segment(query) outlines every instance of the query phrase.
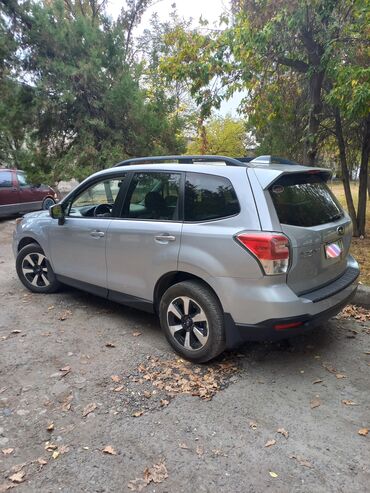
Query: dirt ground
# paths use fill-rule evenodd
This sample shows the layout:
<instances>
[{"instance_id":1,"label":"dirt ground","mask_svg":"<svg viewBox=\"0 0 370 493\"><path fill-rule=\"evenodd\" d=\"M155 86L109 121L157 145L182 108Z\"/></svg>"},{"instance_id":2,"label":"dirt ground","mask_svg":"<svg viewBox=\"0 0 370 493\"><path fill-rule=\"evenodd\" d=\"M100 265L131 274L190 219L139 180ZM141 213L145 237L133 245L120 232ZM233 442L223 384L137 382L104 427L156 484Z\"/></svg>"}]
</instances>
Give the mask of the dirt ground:
<instances>
[{"instance_id":1,"label":"dirt ground","mask_svg":"<svg viewBox=\"0 0 370 493\"><path fill-rule=\"evenodd\" d=\"M227 354L211 365L200 366L187 364L176 357L165 341L155 317L67 288L55 295L37 295L27 292L17 279L11 249L11 237L15 220L2 220L0 224L0 493L12 487L17 492L127 492L134 491L171 493L190 492L370 492L370 482L370 426L370 321L351 318L334 319L311 334L285 343L254 343Z\"/></svg>"}]
</instances>

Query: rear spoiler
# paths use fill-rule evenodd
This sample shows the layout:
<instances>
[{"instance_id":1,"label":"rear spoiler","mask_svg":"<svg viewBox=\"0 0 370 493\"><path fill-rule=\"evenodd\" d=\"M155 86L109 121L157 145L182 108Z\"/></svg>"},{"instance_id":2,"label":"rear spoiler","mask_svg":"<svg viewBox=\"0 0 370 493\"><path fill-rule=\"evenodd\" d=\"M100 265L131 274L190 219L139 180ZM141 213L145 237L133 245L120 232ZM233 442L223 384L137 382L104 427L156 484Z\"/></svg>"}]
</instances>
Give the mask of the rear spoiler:
<instances>
[{"instance_id":1,"label":"rear spoiler","mask_svg":"<svg viewBox=\"0 0 370 493\"><path fill-rule=\"evenodd\" d=\"M285 167L280 166L275 168L248 168L248 173L255 173L256 176L260 184L263 189L267 189L280 178L284 175L293 174L311 174L320 175L323 180L328 181L331 177L333 173L329 170L324 168L310 167L298 165L290 165Z\"/></svg>"}]
</instances>

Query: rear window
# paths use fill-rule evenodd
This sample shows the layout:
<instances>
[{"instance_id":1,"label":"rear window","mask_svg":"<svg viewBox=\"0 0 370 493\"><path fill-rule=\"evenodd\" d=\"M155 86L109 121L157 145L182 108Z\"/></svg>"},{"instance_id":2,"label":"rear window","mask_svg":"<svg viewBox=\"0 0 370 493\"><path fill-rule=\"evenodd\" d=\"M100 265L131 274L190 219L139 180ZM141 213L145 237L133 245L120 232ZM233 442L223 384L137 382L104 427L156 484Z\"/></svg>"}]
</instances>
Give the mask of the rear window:
<instances>
[{"instance_id":1,"label":"rear window","mask_svg":"<svg viewBox=\"0 0 370 493\"><path fill-rule=\"evenodd\" d=\"M184 209L184 217L185 221L205 221L223 218L239 213L240 209L239 203L234 189L230 181L224 177L199 173L186 173Z\"/></svg>"},{"instance_id":2,"label":"rear window","mask_svg":"<svg viewBox=\"0 0 370 493\"><path fill-rule=\"evenodd\" d=\"M269 189L280 223L290 225L306 227L316 226L337 220L343 216L343 212L339 204L325 182L319 175L301 174L289 174L282 177L276 182Z\"/></svg>"}]
</instances>

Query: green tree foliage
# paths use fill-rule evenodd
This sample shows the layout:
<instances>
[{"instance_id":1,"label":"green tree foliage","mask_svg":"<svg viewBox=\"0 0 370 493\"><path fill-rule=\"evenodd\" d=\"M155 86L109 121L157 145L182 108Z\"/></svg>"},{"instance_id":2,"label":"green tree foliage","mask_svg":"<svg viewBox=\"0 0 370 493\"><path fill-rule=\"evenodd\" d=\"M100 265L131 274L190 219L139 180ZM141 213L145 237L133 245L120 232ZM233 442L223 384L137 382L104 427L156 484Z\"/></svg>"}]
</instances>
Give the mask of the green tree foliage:
<instances>
[{"instance_id":1,"label":"green tree foliage","mask_svg":"<svg viewBox=\"0 0 370 493\"><path fill-rule=\"evenodd\" d=\"M327 142L331 145L335 135L339 156L351 153L361 160L359 205L356 213L350 190L348 165L345 158L341 159L341 171L345 186L348 207L354 224L355 234L365 234L366 186L368 171L370 126L369 69L369 20L370 4L364 0L312 0L232 0L233 14L230 19L222 19L228 26L220 30L195 29L186 31L180 26L167 36L167 41L172 51L162 62L162 70L176 80L187 80L192 94L199 105L201 116L208 117L213 109L219 107L221 100L236 91L243 90L246 94L241 110L246 115L248 128L253 131L260 145L258 151L270 154L280 154L313 165L317 164L321 155L326 154ZM347 149L349 143L357 146L356 151Z\"/></svg>"},{"instance_id":2,"label":"green tree foliage","mask_svg":"<svg viewBox=\"0 0 370 493\"><path fill-rule=\"evenodd\" d=\"M230 116L223 117L216 117L212 119L205 125L206 137L206 153L213 155L221 155L235 157L245 156L247 152L247 146L252 144L251 139L247 137L245 123L241 120L235 119ZM202 154L203 146L202 138L198 135L196 139L189 143L187 149L187 154Z\"/></svg>"},{"instance_id":3,"label":"green tree foliage","mask_svg":"<svg viewBox=\"0 0 370 493\"><path fill-rule=\"evenodd\" d=\"M15 29L8 52L12 50L23 76L22 82L19 74L10 71L1 75L1 83L10 87L6 94L10 95L12 112L20 118L14 118L13 124L23 129L23 135L18 135L14 128L9 128L9 112L1 111L9 103L3 96L0 116L1 139L9 134L18 139L16 158L9 161L10 143L3 148L2 164L27 168L34 175L48 176L56 180L70 176L80 178L89 173L111 165L127 156L158 154L163 152L176 153L184 149L184 142L181 136L181 120L172 118L173 104L164 92L143 86L143 63L134 57L133 30L149 2L148 0L128 0L116 22L105 15L104 3L93 1L54 0L46 2L3 2L1 39L9 39L9 33L2 34L10 24Z\"/></svg>"}]
</instances>

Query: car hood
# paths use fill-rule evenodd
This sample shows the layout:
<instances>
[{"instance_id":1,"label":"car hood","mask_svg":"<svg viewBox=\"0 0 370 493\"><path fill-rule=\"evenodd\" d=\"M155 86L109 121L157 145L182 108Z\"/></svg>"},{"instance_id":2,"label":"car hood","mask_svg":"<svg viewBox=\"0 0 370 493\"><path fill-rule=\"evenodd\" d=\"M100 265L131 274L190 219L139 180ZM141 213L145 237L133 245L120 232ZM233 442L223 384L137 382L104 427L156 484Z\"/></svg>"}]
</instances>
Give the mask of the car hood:
<instances>
[{"instance_id":1,"label":"car hood","mask_svg":"<svg viewBox=\"0 0 370 493\"><path fill-rule=\"evenodd\" d=\"M28 219L28 218L43 217L48 217L49 215L49 211L45 210L40 210L42 211L37 211L28 213L23 216Z\"/></svg>"}]
</instances>

